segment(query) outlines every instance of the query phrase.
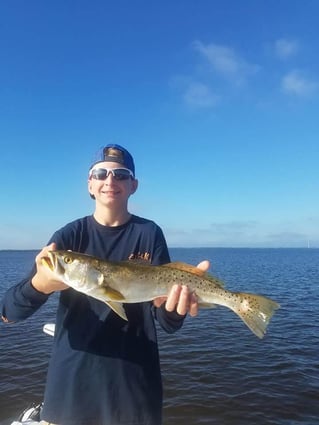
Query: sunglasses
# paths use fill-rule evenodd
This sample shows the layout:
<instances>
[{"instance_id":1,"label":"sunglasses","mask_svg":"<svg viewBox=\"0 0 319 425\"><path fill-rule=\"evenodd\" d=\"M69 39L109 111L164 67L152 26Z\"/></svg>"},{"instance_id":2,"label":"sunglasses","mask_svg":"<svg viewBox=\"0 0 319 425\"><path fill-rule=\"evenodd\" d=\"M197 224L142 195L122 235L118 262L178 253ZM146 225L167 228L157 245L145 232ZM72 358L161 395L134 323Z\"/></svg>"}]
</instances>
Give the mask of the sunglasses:
<instances>
[{"instance_id":1,"label":"sunglasses","mask_svg":"<svg viewBox=\"0 0 319 425\"><path fill-rule=\"evenodd\" d=\"M114 179L118 181L128 180L130 178L134 179L134 175L133 175L132 171L126 168L114 168L110 169L102 168L97 168L99 169L94 169L90 170L89 175L90 178L93 178L97 180L106 180L110 173L111 173Z\"/></svg>"}]
</instances>

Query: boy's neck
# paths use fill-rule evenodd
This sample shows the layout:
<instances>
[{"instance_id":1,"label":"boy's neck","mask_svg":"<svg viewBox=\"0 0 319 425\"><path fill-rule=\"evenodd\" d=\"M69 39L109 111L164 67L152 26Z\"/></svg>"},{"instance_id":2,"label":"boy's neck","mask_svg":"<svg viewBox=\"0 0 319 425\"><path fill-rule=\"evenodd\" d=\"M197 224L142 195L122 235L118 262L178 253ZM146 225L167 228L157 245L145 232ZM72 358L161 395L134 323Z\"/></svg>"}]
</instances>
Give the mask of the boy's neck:
<instances>
[{"instance_id":1,"label":"boy's neck","mask_svg":"<svg viewBox=\"0 0 319 425\"><path fill-rule=\"evenodd\" d=\"M127 211L123 211L119 213L117 212L103 211L103 212L96 210L95 211L93 215L96 221L100 224L106 226L113 227L120 226L126 223L130 220L131 216L131 214Z\"/></svg>"}]
</instances>

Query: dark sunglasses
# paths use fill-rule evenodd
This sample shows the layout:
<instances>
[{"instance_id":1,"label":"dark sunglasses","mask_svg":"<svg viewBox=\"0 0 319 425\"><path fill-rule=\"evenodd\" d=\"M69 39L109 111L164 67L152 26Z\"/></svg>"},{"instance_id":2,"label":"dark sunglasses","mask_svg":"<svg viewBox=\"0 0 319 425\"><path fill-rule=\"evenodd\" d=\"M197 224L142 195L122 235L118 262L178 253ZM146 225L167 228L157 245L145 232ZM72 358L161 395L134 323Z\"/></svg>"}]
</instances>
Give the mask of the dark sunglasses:
<instances>
[{"instance_id":1,"label":"dark sunglasses","mask_svg":"<svg viewBox=\"0 0 319 425\"><path fill-rule=\"evenodd\" d=\"M130 178L134 178L132 171L126 168L114 168L110 169L102 168L97 168L99 169L94 169L90 170L89 175L90 178L93 178L97 180L106 180L110 173L111 173L114 179L118 181L127 180Z\"/></svg>"}]
</instances>

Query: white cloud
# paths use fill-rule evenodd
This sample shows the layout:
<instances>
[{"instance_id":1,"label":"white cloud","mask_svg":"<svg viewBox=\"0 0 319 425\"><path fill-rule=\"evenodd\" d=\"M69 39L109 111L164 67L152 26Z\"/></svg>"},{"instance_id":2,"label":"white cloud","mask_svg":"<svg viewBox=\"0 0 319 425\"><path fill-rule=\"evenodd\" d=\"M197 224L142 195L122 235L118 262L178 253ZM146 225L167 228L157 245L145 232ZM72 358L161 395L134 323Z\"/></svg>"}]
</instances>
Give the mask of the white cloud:
<instances>
[{"instance_id":1,"label":"white cloud","mask_svg":"<svg viewBox=\"0 0 319 425\"><path fill-rule=\"evenodd\" d=\"M279 228L275 225L269 227L259 223L254 225L252 221L252 225L238 223L239 227L237 229L234 223L229 223L229 229L226 222L212 228L194 229L190 228L186 231L180 229L164 228L164 231L169 247L204 247L208 246L221 247L270 247L274 248L279 247L307 247L308 241L311 247L319 247L319 238L318 233L312 235L312 238L309 240L307 232L295 232Z\"/></svg>"},{"instance_id":2,"label":"white cloud","mask_svg":"<svg viewBox=\"0 0 319 425\"><path fill-rule=\"evenodd\" d=\"M181 93L184 103L189 107L196 109L204 109L212 108L219 104L227 89L227 85L231 84L231 90L235 86L241 86L247 81L248 77L256 73L260 68L258 65L250 64L237 54L234 49L226 46L213 43L205 44L200 41L194 41L191 45L194 50L200 55L200 60L194 66L194 71L192 75L176 75L172 77L170 83L173 88ZM214 81L214 75L222 78L226 80L226 86L221 84L220 78L218 82ZM218 93L214 90L218 83Z\"/></svg>"},{"instance_id":3,"label":"white cloud","mask_svg":"<svg viewBox=\"0 0 319 425\"><path fill-rule=\"evenodd\" d=\"M298 42L292 40L284 39L278 39L275 43L275 52L277 57L283 60L289 59L289 58L293 56L297 53L299 49L299 45Z\"/></svg>"},{"instance_id":4,"label":"white cloud","mask_svg":"<svg viewBox=\"0 0 319 425\"><path fill-rule=\"evenodd\" d=\"M190 107L197 108L206 108L215 106L219 99L217 95L213 94L210 88L206 85L202 83L198 82L192 82L187 87L183 97L185 101Z\"/></svg>"},{"instance_id":5,"label":"white cloud","mask_svg":"<svg viewBox=\"0 0 319 425\"><path fill-rule=\"evenodd\" d=\"M317 81L311 80L305 77L297 70L293 70L284 76L281 83L282 89L285 93L300 96L308 96L313 94L317 91L319 87L319 83Z\"/></svg>"},{"instance_id":6,"label":"white cloud","mask_svg":"<svg viewBox=\"0 0 319 425\"><path fill-rule=\"evenodd\" d=\"M248 63L242 58L236 54L235 50L229 47L212 43L205 45L199 41L193 43L194 49L200 53L209 64L213 70L223 77L231 80L236 83L241 83L249 76L254 74L258 71L259 67L258 65Z\"/></svg>"},{"instance_id":7,"label":"white cloud","mask_svg":"<svg viewBox=\"0 0 319 425\"><path fill-rule=\"evenodd\" d=\"M169 228L165 229L165 233L169 246L248 246L252 245L257 246L260 241L258 238L257 233L259 223L255 221L248 221L240 221L220 222L212 223L209 227L197 228L189 228L186 230Z\"/></svg>"}]
</instances>

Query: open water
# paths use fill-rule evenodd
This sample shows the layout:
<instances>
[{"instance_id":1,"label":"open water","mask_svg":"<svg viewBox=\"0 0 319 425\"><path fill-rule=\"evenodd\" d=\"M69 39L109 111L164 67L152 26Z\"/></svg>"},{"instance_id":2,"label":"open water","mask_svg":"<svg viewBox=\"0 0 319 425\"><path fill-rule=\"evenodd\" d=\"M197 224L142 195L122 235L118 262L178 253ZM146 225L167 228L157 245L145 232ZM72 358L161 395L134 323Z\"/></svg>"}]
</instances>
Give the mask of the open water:
<instances>
[{"instance_id":1,"label":"open water","mask_svg":"<svg viewBox=\"0 0 319 425\"><path fill-rule=\"evenodd\" d=\"M243 322L231 311L222 307L209 310L202 310L196 318L187 318L182 329L174 335L168 335L159 329L159 336L165 400L163 425L319 425L319 249L224 249L220 248L184 249L170 249L172 259L196 264L203 259L209 259L212 264L211 272L226 282L228 289L262 294L272 298L281 304L281 309L277 311L270 324L265 338L261 341L251 333ZM41 332L45 323L54 322L54 312L57 299L54 295L43 308L26 321L11 325L0 324L0 425L6 425L31 402L41 401L43 392L47 365L53 339ZM6 289L20 279L32 265L35 253L31 251L1 251L0 256L0 299Z\"/></svg>"}]
</instances>

